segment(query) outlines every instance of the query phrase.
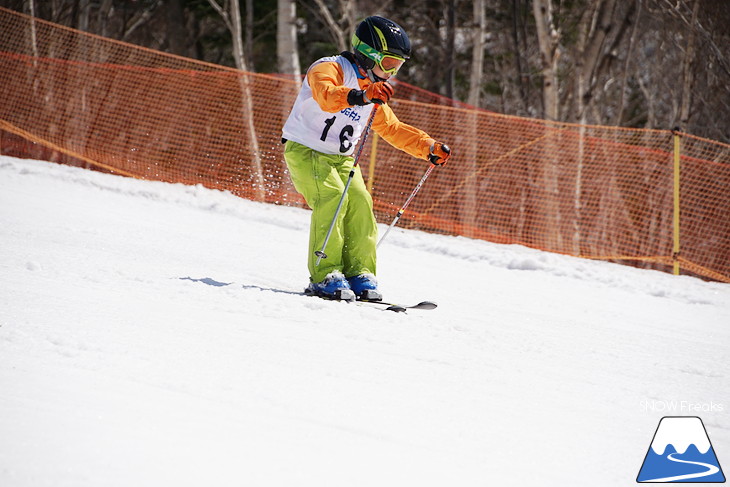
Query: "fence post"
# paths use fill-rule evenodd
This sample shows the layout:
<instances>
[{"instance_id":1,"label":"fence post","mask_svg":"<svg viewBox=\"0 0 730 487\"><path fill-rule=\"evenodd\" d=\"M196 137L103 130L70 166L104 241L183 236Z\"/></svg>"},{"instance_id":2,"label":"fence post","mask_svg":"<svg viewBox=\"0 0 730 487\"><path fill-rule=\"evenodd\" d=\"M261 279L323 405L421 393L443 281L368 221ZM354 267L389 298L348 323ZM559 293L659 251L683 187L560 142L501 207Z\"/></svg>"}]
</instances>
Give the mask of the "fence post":
<instances>
[{"instance_id":1,"label":"fence post","mask_svg":"<svg viewBox=\"0 0 730 487\"><path fill-rule=\"evenodd\" d=\"M673 251L672 255L673 265L673 275L680 275L680 264L679 260L680 250L680 128L676 127L672 130L674 147L673 154L674 169L673 172L674 177L673 188Z\"/></svg>"}]
</instances>

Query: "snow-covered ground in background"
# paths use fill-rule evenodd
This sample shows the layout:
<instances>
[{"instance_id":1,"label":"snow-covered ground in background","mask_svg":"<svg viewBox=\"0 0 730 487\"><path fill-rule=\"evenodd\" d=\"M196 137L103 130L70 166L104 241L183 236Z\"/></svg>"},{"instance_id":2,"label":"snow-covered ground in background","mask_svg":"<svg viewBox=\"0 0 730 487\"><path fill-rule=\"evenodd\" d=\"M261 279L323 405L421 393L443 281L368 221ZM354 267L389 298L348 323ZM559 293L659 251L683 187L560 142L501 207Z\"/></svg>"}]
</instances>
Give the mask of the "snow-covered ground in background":
<instances>
[{"instance_id":1,"label":"snow-covered ground in background","mask_svg":"<svg viewBox=\"0 0 730 487\"><path fill-rule=\"evenodd\" d=\"M721 465L730 466L730 285L562 256L519 247L397 229L390 233L379 254L379 277L385 298L408 304L430 298L440 304L437 310L400 313L297 295L307 283L306 251L309 211L254 203L204 188L134 180L42 162L1 157L0 162L0 486L84 486L616 486L633 484L661 416L701 416Z\"/></svg>"}]
</instances>

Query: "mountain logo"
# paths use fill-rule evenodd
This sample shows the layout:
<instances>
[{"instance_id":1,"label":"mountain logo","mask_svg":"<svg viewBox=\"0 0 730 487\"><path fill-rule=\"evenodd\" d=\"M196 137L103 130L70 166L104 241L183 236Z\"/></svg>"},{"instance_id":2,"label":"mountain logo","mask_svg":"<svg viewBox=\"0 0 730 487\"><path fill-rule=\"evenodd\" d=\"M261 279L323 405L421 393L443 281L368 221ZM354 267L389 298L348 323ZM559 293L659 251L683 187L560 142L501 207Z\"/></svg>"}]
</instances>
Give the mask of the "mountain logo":
<instances>
[{"instance_id":1,"label":"mountain logo","mask_svg":"<svg viewBox=\"0 0 730 487\"><path fill-rule=\"evenodd\" d=\"M661 418L636 480L639 483L649 482L658 483L678 482L683 483L724 483L726 480L715 453L703 423L699 417L690 416L680 417L669 416Z\"/></svg>"}]
</instances>

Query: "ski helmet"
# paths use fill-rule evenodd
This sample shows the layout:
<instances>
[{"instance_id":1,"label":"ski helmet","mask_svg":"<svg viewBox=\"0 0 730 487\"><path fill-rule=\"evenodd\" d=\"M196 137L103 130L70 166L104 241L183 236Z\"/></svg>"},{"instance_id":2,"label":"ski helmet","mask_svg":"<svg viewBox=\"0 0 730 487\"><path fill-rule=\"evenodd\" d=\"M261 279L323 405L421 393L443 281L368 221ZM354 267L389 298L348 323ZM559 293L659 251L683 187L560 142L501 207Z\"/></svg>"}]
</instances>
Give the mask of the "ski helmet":
<instances>
[{"instance_id":1,"label":"ski helmet","mask_svg":"<svg viewBox=\"0 0 730 487\"><path fill-rule=\"evenodd\" d=\"M357 62L373 78L372 69L376 65L387 74L395 75L404 62L411 56L411 43L404 29L394 22L379 16L370 16L360 23L352 37L352 45Z\"/></svg>"}]
</instances>

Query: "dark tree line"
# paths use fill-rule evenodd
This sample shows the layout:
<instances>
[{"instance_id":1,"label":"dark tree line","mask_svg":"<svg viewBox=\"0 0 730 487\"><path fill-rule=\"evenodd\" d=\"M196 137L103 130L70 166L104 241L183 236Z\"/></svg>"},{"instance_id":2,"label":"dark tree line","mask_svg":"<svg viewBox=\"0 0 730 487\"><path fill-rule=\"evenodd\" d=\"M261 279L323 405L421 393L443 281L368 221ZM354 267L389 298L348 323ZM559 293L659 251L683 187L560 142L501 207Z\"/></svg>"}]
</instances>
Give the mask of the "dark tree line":
<instances>
[{"instance_id":1,"label":"dark tree line","mask_svg":"<svg viewBox=\"0 0 730 487\"><path fill-rule=\"evenodd\" d=\"M727 0L276 0L0 0L0 5L78 29L180 55L259 72L299 72L320 56L333 54L347 47L353 28L362 17L376 13L394 19L406 28L414 45L413 57L399 75L403 81L483 108L504 113L582 123L668 129L678 126L690 133L730 143L730 20ZM240 38L241 53L237 54L235 39Z\"/></svg>"}]
</instances>

